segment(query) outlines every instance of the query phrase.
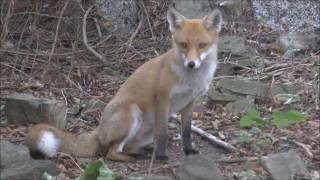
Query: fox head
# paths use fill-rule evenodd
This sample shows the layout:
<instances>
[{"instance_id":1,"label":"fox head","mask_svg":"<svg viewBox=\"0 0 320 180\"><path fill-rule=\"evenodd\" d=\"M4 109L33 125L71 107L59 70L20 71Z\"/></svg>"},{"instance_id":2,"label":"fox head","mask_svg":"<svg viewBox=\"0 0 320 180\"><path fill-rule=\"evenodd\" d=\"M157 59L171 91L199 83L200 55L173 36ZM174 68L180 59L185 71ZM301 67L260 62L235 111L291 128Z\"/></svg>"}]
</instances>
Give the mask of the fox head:
<instances>
[{"instance_id":1,"label":"fox head","mask_svg":"<svg viewBox=\"0 0 320 180\"><path fill-rule=\"evenodd\" d=\"M202 62L206 61L212 52L216 51L218 40L218 36L223 22L222 20L222 16L219 10L217 9L203 18L201 19L188 19L186 18L174 9L170 8L167 14L167 18L169 23L169 27L172 34L173 46L178 56L183 62L184 67L192 69L200 68Z\"/></svg>"}]
</instances>

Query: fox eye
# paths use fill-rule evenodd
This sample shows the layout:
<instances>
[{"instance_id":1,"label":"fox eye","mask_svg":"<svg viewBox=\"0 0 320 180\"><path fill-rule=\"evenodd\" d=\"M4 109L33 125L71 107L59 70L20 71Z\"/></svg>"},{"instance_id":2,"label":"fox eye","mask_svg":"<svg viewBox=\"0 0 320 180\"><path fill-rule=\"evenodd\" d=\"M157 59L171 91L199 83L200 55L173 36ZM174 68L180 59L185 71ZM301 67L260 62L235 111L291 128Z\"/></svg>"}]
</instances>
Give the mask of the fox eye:
<instances>
[{"instance_id":1,"label":"fox eye","mask_svg":"<svg viewBox=\"0 0 320 180\"><path fill-rule=\"evenodd\" d=\"M181 42L179 43L180 47L182 47L183 49L187 49L187 45L188 46L186 42Z\"/></svg>"},{"instance_id":2,"label":"fox eye","mask_svg":"<svg viewBox=\"0 0 320 180\"><path fill-rule=\"evenodd\" d=\"M199 43L199 48L201 49L205 49L203 48L207 47L207 43Z\"/></svg>"}]
</instances>

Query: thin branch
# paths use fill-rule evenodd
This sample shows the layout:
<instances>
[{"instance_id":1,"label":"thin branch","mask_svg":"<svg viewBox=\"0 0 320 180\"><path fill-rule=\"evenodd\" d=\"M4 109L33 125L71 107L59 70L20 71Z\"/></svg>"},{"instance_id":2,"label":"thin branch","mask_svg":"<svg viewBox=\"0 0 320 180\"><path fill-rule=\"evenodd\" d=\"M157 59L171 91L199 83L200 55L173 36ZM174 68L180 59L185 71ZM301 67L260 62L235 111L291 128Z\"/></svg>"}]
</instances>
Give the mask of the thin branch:
<instances>
[{"instance_id":1,"label":"thin branch","mask_svg":"<svg viewBox=\"0 0 320 180\"><path fill-rule=\"evenodd\" d=\"M88 44L86 28L87 21L87 17L91 10L92 10L93 6L90 6L85 13L85 15L83 17L82 36L83 34L83 42L88 50L100 60L101 62L106 63L106 59L96 51Z\"/></svg>"},{"instance_id":2,"label":"thin branch","mask_svg":"<svg viewBox=\"0 0 320 180\"><path fill-rule=\"evenodd\" d=\"M93 18L93 19L95 23L98 34L99 38L103 37L102 36L102 34L100 26L98 21L97 18Z\"/></svg>"},{"instance_id":3,"label":"thin branch","mask_svg":"<svg viewBox=\"0 0 320 180\"><path fill-rule=\"evenodd\" d=\"M85 170L83 169L79 166L79 165L74 159L71 155L63 152L58 152L58 154L65 156L71 159L71 160L81 171L82 172Z\"/></svg>"},{"instance_id":4,"label":"thin branch","mask_svg":"<svg viewBox=\"0 0 320 180\"><path fill-rule=\"evenodd\" d=\"M56 29L55 34L54 43L53 41L51 52L49 56L48 62L48 66L46 71L44 71L44 74L46 74L46 72L50 69L52 57L53 57L56 46L57 41L58 37L58 35L59 31L62 18L63 15L70 1L71 0L67 0L63 8L60 13Z\"/></svg>"},{"instance_id":5,"label":"thin branch","mask_svg":"<svg viewBox=\"0 0 320 180\"><path fill-rule=\"evenodd\" d=\"M192 131L203 137L220 146L227 150L234 152L238 150L235 147L228 143L221 140L215 136L214 136L211 134L197 127L192 125L191 128Z\"/></svg>"},{"instance_id":6,"label":"thin branch","mask_svg":"<svg viewBox=\"0 0 320 180\"><path fill-rule=\"evenodd\" d=\"M31 76L30 76L24 72L19 69L15 68L17 67L11 66L11 65L6 63L0 62L0 64L1 64L8 67L13 69L14 70L18 71L19 72L25 76L29 78L31 78Z\"/></svg>"},{"instance_id":7,"label":"thin branch","mask_svg":"<svg viewBox=\"0 0 320 180\"><path fill-rule=\"evenodd\" d=\"M143 0L140 0L140 3L143 7L144 12L146 16L149 27L151 32L152 38L154 41L156 39L154 33L150 22L149 15L146 8L144 3Z\"/></svg>"},{"instance_id":8,"label":"thin branch","mask_svg":"<svg viewBox=\"0 0 320 180\"><path fill-rule=\"evenodd\" d=\"M133 41L135 37L136 37L142 26L144 21L145 20L141 19L135 31L131 36L129 40L129 44L131 44Z\"/></svg>"},{"instance_id":9,"label":"thin branch","mask_svg":"<svg viewBox=\"0 0 320 180\"><path fill-rule=\"evenodd\" d=\"M213 143L214 143L229 151L234 152L238 151L235 147L228 143L223 141L215 136L193 125L191 125L191 130L201 136L205 138ZM181 123L180 117L176 115L173 115L170 117L176 120L180 123Z\"/></svg>"}]
</instances>

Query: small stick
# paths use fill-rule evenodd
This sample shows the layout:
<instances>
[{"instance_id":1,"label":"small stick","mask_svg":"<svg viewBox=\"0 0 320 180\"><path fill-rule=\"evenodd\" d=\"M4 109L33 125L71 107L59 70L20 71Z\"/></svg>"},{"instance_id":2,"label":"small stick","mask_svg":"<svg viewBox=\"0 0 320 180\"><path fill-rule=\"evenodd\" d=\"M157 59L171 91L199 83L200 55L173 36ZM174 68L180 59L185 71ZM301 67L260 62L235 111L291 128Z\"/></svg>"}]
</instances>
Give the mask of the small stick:
<instances>
[{"instance_id":1,"label":"small stick","mask_svg":"<svg viewBox=\"0 0 320 180\"><path fill-rule=\"evenodd\" d=\"M93 6L90 6L85 13L85 15L83 17L82 36L83 34L83 42L88 50L100 60L101 62L106 63L106 59L96 51L88 44L87 37L86 27L87 21L87 17L90 11L92 10Z\"/></svg>"},{"instance_id":2,"label":"small stick","mask_svg":"<svg viewBox=\"0 0 320 180\"><path fill-rule=\"evenodd\" d=\"M211 134L197 127L192 125L191 128L192 131L207 139L216 144L228 150L234 152L238 150L233 146L232 145L221 140L215 136L214 136Z\"/></svg>"},{"instance_id":3,"label":"small stick","mask_svg":"<svg viewBox=\"0 0 320 180\"><path fill-rule=\"evenodd\" d=\"M135 31L132 35L129 40L129 44L131 44L132 43L134 38L136 37L142 26L144 21L145 20L141 19Z\"/></svg>"},{"instance_id":4,"label":"small stick","mask_svg":"<svg viewBox=\"0 0 320 180\"><path fill-rule=\"evenodd\" d=\"M240 163L248 161L256 161L260 159L257 157L247 157L249 158L245 158L229 159L222 159L214 160L215 163Z\"/></svg>"},{"instance_id":5,"label":"small stick","mask_svg":"<svg viewBox=\"0 0 320 180\"><path fill-rule=\"evenodd\" d=\"M102 36L101 29L99 24L97 18L93 18L93 19L95 23L98 34L99 38L103 37Z\"/></svg>"},{"instance_id":6,"label":"small stick","mask_svg":"<svg viewBox=\"0 0 320 180\"><path fill-rule=\"evenodd\" d=\"M53 41L51 52L49 56L48 62L48 66L46 71L44 71L44 74L46 74L46 72L50 69L52 57L53 57L56 46L57 41L58 39L58 35L59 31L62 18L63 15L65 10L66 10L66 8L68 5L70 1L71 0L67 0L63 8L60 13L56 29L55 34L54 43Z\"/></svg>"},{"instance_id":7,"label":"small stick","mask_svg":"<svg viewBox=\"0 0 320 180\"><path fill-rule=\"evenodd\" d=\"M292 141L293 143L303 148L308 156L311 158L313 158L314 155L313 154L309 148L308 149L308 145L306 145L300 142L293 140Z\"/></svg>"},{"instance_id":8,"label":"small stick","mask_svg":"<svg viewBox=\"0 0 320 180\"><path fill-rule=\"evenodd\" d=\"M215 136L214 136L211 134L193 125L191 125L191 130L194 132L216 144L232 152L234 152L238 151L235 147L228 143L223 141ZM175 115L173 115L170 117L176 119L179 123L181 122L177 119L180 119L179 116Z\"/></svg>"},{"instance_id":9,"label":"small stick","mask_svg":"<svg viewBox=\"0 0 320 180\"><path fill-rule=\"evenodd\" d=\"M146 16L149 27L151 32L152 38L154 41L156 39L154 33L149 19L149 15L146 8L144 3L143 0L140 0L140 3L143 7L144 12Z\"/></svg>"},{"instance_id":10,"label":"small stick","mask_svg":"<svg viewBox=\"0 0 320 180\"><path fill-rule=\"evenodd\" d=\"M74 159L71 155L63 152L58 152L58 154L65 156L66 156L72 160L72 161L81 171L82 173L84 171Z\"/></svg>"}]
</instances>

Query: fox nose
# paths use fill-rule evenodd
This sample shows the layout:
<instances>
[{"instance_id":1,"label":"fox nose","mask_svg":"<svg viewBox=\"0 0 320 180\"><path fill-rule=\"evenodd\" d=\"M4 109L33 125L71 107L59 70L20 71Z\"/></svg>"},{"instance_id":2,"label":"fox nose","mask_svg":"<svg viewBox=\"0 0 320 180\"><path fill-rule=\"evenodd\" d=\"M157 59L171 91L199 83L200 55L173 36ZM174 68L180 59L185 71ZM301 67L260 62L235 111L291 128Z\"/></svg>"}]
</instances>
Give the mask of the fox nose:
<instances>
[{"instance_id":1,"label":"fox nose","mask_svg":"<svg viewBox=\"0 0 320 180\"><path fill-rule=\"evenodd\" d=\"M195 65L196 64L192 61L191 61L189 62L188 63L188 67L192 69Z\"/></svg>"}]
</instances>

